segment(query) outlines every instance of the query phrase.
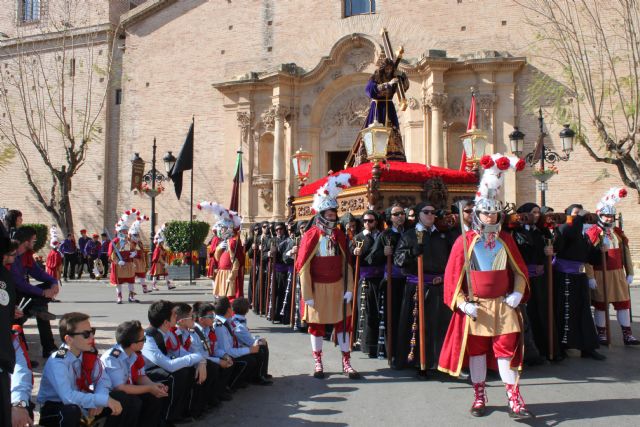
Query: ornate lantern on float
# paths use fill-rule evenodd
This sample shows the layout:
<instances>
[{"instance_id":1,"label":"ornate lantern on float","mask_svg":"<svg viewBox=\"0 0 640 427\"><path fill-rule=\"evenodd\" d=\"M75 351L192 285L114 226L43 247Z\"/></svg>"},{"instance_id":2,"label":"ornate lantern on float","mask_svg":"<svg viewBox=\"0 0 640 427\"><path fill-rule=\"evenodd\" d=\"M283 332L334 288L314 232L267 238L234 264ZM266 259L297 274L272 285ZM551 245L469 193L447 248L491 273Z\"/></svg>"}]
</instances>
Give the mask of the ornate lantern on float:
<instances>
[{"instance_id":1,"label":"ornate lantern on float","mask_svg":"<svg viewBox=\"0 0 640 427\"><path fill-rule=\"evenodd\" d=\"M312 154L300 148L292 156L292 162L295 173L299 181L299 187L303 187L310 174L310 170L312 162Z\"/></svg>"}]
</instances>

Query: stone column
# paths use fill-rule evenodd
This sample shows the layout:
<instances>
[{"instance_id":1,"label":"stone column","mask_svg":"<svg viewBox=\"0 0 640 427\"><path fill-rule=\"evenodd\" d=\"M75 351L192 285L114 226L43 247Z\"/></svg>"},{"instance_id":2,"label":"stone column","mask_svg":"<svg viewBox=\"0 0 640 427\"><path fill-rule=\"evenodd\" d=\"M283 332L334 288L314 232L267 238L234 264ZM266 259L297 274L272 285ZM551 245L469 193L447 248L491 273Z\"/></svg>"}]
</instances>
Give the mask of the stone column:
<instances>
[{"instance_id":1,"label":"stone column","mask_svg":"<svg viewBox=\"0 0 640 427\"><path fill-rule=\"evenodd\" d=\"M427 102L431 109L431 165L435 166L444 167L444 158L443 135L442 127L443 115L443 109L446 104L447 98L447 94L441 93L431 93L427 95Z\"/></svg>"},{"instance_id":2,"label":"stone column","mask_svg":"<svg viewBox=\"0 0 640 427\"><path fill-rule=\"evenodd\" d=\"M285 199L286 195L285 180L285 174L286 168L284 156L285 151L284 140L284 118L286 114L285 108L280 105L274 105L273 108L275 114L274 133L273 171L272 179L273 187L273 212L272 221L282 221L285 217Z\"/></svg>"},{"instance_id":3,"label":"stone column","mask_svg":"<svg viewBox=\"0 0 640 427\"><path fill-rule=\"evenodd\" d=\"M239 149L243 151L242 159L243 163L243 169L246 173L245 182L240 189L239 212L245 219L247 223L252 223L254 219L254 211L253 207L254 199L251 195L253 168L253 158L254 154L251 131L252 113L249 111L237 111L237 117L238 125L240 129L240 134Z\"/></svg>"}]
</instances>

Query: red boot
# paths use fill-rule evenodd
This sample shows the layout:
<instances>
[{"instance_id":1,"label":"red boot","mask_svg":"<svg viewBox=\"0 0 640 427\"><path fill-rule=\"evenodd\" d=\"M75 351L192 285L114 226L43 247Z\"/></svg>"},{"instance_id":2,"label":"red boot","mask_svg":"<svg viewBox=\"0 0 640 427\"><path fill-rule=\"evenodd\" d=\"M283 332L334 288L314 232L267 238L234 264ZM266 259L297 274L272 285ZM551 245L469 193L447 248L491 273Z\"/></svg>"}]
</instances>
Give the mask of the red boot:
<instances>
[{"instance_id":1,"label":"red boot","mask_svg":"<svg viewBox=\"0 0 640 427\"><path fill-rule=\"evenodd\" d=\"M351 379L360 379L361 377L359 373L354 369L352 367L350 363L350 352L342 352L343 357L342 358L343 373L345 373Z\"/></svg>"},{"instance_id":2,"label":"red boot","mask_svg":"<svg viewBox=\"0 0 640 427\"><path fill-rule=\"evenodd\" d=\"M314 351L312 352L315 364L314 371L313 375L315 378L322 379L325 377L323 369L322 358L322 351Z\"/></svg>"},{"instance_id":3,"label":"red boot","mask_svg":"<svg viewBox=\"0 0 640 427\"><path fill-rule=\"evenodd\" d=\"M484 381L479 383L473 383L474 393L474 401L470 411L471 414L476 417L481 417L485 415L486 409L486 403L488 399L486 395L486 385Z\"/></svg>"},{"instance_id":4,"label":"red boot","mask_svg":"<svg viewBox=\"0 0 640 427\"><path fill-rule=\"evenodd\" d=\"M527 409L520 393L519 386L515 385L505 384L506 388L508 400L509 410L509 416L512 418L524 419L525 418L532 418L533 414Z\"/></svg>"}]
</instances>

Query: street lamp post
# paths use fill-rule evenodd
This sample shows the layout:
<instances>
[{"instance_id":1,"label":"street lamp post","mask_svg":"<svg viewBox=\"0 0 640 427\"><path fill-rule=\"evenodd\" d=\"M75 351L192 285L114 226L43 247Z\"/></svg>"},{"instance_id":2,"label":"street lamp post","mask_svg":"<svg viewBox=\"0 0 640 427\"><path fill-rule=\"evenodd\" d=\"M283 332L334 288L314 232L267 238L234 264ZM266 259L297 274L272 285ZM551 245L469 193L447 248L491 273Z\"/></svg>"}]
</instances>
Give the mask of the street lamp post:
<instances>
[{"instance_id":1,"label":"street lamp post","mask_svg":"<svg viewBox=\"0 0 640 427\"><path fill-rule=\"evenodd\" d=\"M300 148L292 155L292 163L294 170L294 172L298 179L298 190L300 190L304 185L309 176L312 160L312 154Z\"/></svg>"},{"instance_id":2,"label":"street lamp post","mask_svg":"<svg viewBox=\"0 0 640 427\"><path fill-rule=\"evenodd\" d=\"M569 127L569 124L564 124L559 136L561 140L563 155L549 149L544 145L544 140L547 135L544 131L544 120L540 106L538 119L539 125L539 137L534 151L525 155L525 161L532 167L539 162L539 170L534 173L534 176L538 182L538 188L541 192L541 205L546 207L546 192L548 189L547 181L557 172L545 168L545 163L554 164L559 161L568 161L573 150L573 144L575 136L575 132ZM525 134L519 131L518 127L514 127L514 131L509 135L510 147L513 154L519 157L523 155L524 149L524 140Z\"/></svg>"},{"instance_id":3,"label":"street lamp post","mask_svg":"<svg viewBox=\"0 0 640 427\"><path fill-rule=\"evenodd\" d=\"M154 138L152 152L151 170L150 170L142 176L142 181L147 188L142 188L142 192L146 195L151 198L151 234L150 238L151 242L150 247L150 252L153 253L155 246L154 239L157 220L156 215L156 207L155 198L161 193L162 189L158 190L157 184L161 184L169 179L168 177L161 173L156 168L156 150L157 152L156 138ZM176 159L170 151L164 155L163 160L167 174L169 174L175 163ZM144 160L140 157L138 153L135 153L132 159L132 163L140 163L144 164Z\"/></svg>"},{"instance_id":4,"label":"street lamp post","mask_svg":"<svg viewBox=\"0 0 640 427\"><path fill-rule=\"evenodd\" d=\"M388 147L388 143L391 133L391 128L383 125L374 118L374 121L367 127L361 130L360 132L367 155L367 159L373 163L372 170L372 176L367 185L368 204L370 209L375 209L379 196L379 185L381 173L380 163L386 159Z\"/></svg>"}]
</instances>

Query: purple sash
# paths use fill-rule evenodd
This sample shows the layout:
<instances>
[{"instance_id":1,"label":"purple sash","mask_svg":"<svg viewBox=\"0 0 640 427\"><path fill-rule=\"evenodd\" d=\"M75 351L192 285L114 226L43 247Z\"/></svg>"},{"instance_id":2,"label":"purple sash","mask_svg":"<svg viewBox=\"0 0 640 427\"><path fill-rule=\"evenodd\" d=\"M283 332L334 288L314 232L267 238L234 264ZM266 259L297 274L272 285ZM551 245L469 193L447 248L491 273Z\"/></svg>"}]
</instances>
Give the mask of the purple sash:
<instances>
[{"instance_id":1,"label":"purple sash","mask_svg":"<svg viewBox=\"0 0 640 427\"><path fill-rule=\"evenodd\" d=\"M384 268L380 266L360 266L359 277L361 279L378 278L384 276Z\"/></svg>"},{"instance_id":2,"label":"purple sash","mask_svg":"<svg viewBox=\"0 0 640 427\"><path fill-rule=\"evenodd\" d=\"M544 265L528 264L527 266L528 270L528 273L530 278L539 277L544 275Z\"/></svg>"},{"instance_id":3,"label":"purple sash","mask_svg":"<svg viewBox=\"0 0 640 427\"><path fill-rule=\"evenodd\" d=\"M563 259L555 257L553 261L553 265L554 269L560 272L568 274L580 274L584 273L583 267L584 265L582 262Z\"/></svg>"},{"instance_id":4,"label":"purple sash","mask_svg":"<svg viewBox=\"0 0 640 427\"><path fill-rule=\"evenodd\" d=\"M444 275L442 274L437 274L423 273L424 281L425 285L433 285L433 281L437 278L443 279ZM417 285L418 283L418 276L416 275L407 275L406 278L407 279L407 283ZM438 286L443 284L443 282L442 282L437 285Z\"/></svg>"},{"instance_id":5,"label":"purple sash","mask_svg":"<svg viewBox=\"0 0 640 427\"><path fill-rule=\"evenodd\" d=\"M290 270L288 270L288 266L285 264L276 263L275 266L275 272L280 273L286 273Z\"/></svg>"},{"instance_id":6,"label":"purple sash","mask_svg":"<svg viewBox=\"0 0 640 427\"><path fill-rule=\"evenodd\" d=\"M392 279L397 279L404 278L404 276L402 273L401 268L396 266L397 265L392 265L392 271L391 275ZM387 272L385 267L384 279L388 278L387 277Z\"/></svg>"}]
</instances>

